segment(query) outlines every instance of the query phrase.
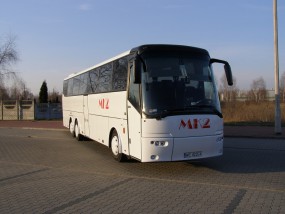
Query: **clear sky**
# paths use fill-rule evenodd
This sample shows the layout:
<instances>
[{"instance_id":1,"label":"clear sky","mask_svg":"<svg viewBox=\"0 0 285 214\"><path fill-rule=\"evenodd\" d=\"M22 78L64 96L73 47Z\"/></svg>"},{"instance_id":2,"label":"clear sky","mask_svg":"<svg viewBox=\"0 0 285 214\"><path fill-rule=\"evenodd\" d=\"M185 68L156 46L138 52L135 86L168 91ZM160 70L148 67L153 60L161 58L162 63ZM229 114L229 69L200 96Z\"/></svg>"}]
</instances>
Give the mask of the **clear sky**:
<instances>
[{"instance_id":1,"label":"clear sky","mask_svg":"<svg viewBox=\"0 0 285 214\"><path fill-rule=\"evenodd\" d=\"M9 34L17 35L17 49L21 59L14 68L21 76L34 94L38 94L43 80L47 81L49 91L56 90L62 93L62 80L71 73L82 70L139 45L153 43L190 45L207 49L212 57L228 60L232 67L233 74L237 79L237 84L240 89L249 89L252 81L262 76L266 81L267 88L274 88L273 23L272 0L0 0L0 37ZM285 2L278 0L279 42L280 76L285 70ZM219 79L223 71L220 67L216 67L216 75Z\"/></svg>"}]
</instances>

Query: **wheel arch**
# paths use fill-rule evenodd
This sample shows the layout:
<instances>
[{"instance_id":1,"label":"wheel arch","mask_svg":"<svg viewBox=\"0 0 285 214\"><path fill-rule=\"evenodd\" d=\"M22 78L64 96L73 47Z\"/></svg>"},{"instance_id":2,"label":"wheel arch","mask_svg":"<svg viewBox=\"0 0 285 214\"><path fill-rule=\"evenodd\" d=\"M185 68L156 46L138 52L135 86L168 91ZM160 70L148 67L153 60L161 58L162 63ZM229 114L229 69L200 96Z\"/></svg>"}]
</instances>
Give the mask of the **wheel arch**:
<instances>
[{"instance_id":1,"label":"wheel arch","mask_svg":"<svg viewBox=\"0 0 285 214\"><path fill-rule=\"evenodd\" d=\"M70 125L72 124L72 117L69 117L69 127L70 129Z\"/></svg>"},{"instance_id":2,"label":"wheel arch","mask_svg":"<svg viewBox=\"0 0 285 214\"><path fill-rule=\"evenodd\" d=\"M81 129L81 125L79 120L77 119L79 118L75 118L74 121L74 126L75 128L76 123L79 128L79 134L82 134L80 133Z\"/></svg>"},{"instance_id":3,"label":"wheel arch","mask_svg":"<svg viewBox=\"0 0 285 214\"><path fill-rule=\"evenodd\" d=\"M108 147L111 148L111 142L112 138L111 140L113 132L116 131L118 135L119 139L120 137L115 127L112 127L109 133L109 136Z\"/></svg>"}]
</instances>

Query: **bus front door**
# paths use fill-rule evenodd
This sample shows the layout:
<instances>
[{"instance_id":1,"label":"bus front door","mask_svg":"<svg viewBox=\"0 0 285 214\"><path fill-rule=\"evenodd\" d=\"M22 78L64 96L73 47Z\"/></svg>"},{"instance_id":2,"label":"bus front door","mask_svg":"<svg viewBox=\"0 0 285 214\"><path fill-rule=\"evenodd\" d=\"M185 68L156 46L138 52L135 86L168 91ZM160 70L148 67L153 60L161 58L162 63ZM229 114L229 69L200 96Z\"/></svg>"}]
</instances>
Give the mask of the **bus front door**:
<instances>
[{"instance_id":1,"label":"bus front door","mask_svg":"<svg viewBox=\"0 0 285 214\"><path fill-rule=\"evenodd\" d=\"M128 104L128 123L129 143L129 155L137 159L141 160L141 116L139 112L134 107L129 101Z\"/></svg>"}]
</instances>

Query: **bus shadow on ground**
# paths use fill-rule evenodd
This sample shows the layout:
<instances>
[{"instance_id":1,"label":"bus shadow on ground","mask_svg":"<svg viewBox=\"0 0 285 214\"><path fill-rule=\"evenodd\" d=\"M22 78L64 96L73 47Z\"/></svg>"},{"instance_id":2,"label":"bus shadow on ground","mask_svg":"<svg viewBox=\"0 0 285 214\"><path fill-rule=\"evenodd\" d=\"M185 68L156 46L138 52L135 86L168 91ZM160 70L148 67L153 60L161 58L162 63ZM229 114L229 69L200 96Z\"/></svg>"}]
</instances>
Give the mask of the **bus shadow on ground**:
<instances>
[{"instance_id":1,"label":"bus shadow on ground","mask_svg":"<svg viewBox=\"0 0 285 214\"><path fill-rule=\"evenodd\" d=\"M247 149L225 148L223 156L214 158L203 159L187 161L169 162L162 162L142 163L134 159L126 159L120 163L113 159L111 150L107 147L95 141L85 138L84 141L79 142L82 146L86 147L94 153L94 159L98 159L111 165L110 171L114 170L119 173L125 173L139 176L148 174L153 175L173 176L171 174L175 173L176 174L187 175L194 173L204 172L206 170L216 171L224 173L255 173L278 172L285 172L285 151L272 150L266 149ZM112 169L113 166L117 169Z\"/></svg>"},{"instance_id":2,"label":"bus shadow on ground","mask_svg":"<svg viewBox=\"0 0 285 214\"><path fill-rule=\"evenodd\" d=\"M225 149L223 156L217 158L213 158L197 161L191 161L187 162L187 163L199 168L200 167L205 167L226 173L255 173L278 172L285 172L285 151L269 150L242 149L235 150L237 149Z\"/></svg>"}]
</instances>

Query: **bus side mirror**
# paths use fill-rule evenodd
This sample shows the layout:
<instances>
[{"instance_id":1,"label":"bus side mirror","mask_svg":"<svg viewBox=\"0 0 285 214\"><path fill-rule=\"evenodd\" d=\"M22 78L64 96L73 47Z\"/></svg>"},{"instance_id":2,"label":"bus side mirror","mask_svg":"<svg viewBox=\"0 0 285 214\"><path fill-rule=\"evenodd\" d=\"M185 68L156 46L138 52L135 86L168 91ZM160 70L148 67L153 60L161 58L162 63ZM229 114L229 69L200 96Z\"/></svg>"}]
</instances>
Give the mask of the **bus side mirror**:
<instances>
[{"instance_id":1,"label":"bus side mirror","mask_svg":"<svg viewBox=\"0 0 285 214\"><path fill-rule=\"evenodd\" d=\"M215 63L220 63L224 64L224 69L225 71L228 84L228 85L232 86L233 85L233 81L231 68L228 62L223 60L215 59L212 58L210 61L210 64Z\"/></svg>"},{"instance_id":2,"label":"bus side mirror","mask_svg":"<svg viewBox=\"0 0 285 214\"><path fill-rule=\"evenodd\" d=\"M231 68L229 64L230 63L225 63L224 68L226 74L228 85L232 86L233 84L233 80L232 75Z\"/></svg>"},{"instance_id":3,"label":"bus side mirror","mask_svg":"<svg viewBox=\"0 0 285 214\"><path fill-rule=\"evenodd\" d=\"M133 83L136 84L140 84L141 82L141 60L137 58L133 61L133 73L134 77L133 81L134 79Z\"/></svg>"}]
</instances>

